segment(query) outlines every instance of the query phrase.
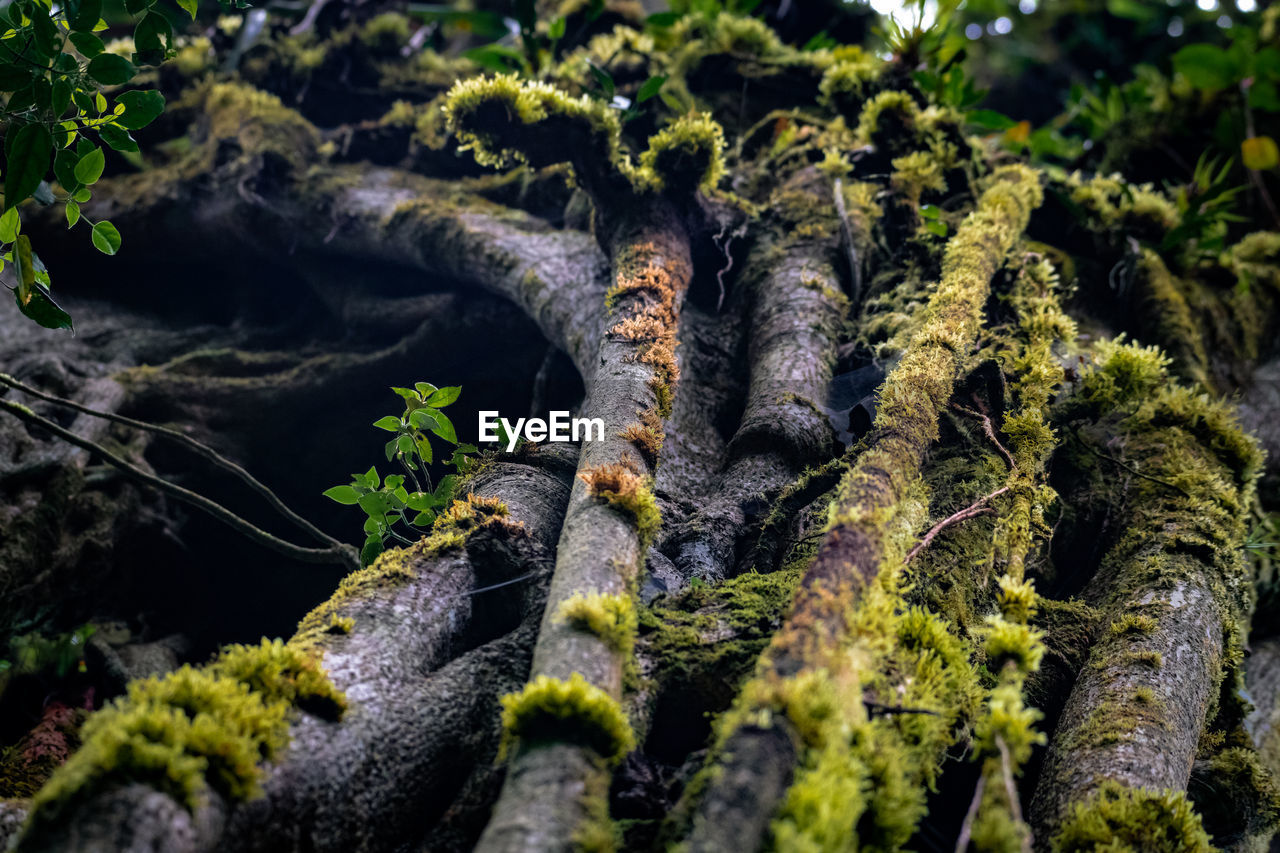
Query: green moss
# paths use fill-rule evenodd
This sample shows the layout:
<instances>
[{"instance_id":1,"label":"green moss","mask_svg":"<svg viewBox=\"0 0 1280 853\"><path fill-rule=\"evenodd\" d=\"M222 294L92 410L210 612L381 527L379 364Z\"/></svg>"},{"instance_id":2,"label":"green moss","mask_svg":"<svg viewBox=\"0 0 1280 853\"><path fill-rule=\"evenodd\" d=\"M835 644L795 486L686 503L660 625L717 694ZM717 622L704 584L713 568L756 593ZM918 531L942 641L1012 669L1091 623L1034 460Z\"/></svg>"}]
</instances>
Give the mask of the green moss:
<instances>
[{"instance_id":1,"label":"green moss","mask_svg":"<svg viewBox=\"0 0 1280 853\"><path fill-rule=\"evenodd\" d=\"M258 646L234 645L226 647L212 665L214 671L245 684L254 692L262 695L270 701L280 701L330 719L338 719L346 708L346 700L317 666L314 658L294 645L264 638Z\"/></svg>"},{"instance_id":2,"label":"green moss","mask_svg":"<svg viewBox=\"0 0 1280 853\"><path fill-rule=\"evenodd\" d=\"M397 12L384 12L373 17L361 28L358 39L373 52L380 55L395 55L409 40L411 33L410 20L405 16Z\"/></svg>"},{"instance_id":3,"label":"green moss","mask_svg":"<svg viewBox=\"0 0 1280 853\"><path fill-rule=\"evenodd\" d=\"M628 658L632 655L637 627L637 616L631 595L613 595L597 593L577 593L560 603L555 620L572 625L600 637L610 648Z\"/></svg>"},{"instance_id":4,"label":"green moss","mask_svg":"<svg viewBox=\"0 0 1280 853\"><path fill-rule=\"evenodd\" d=\"M1075 805L1051 845L1055 853L1070 853L1090 851L1112 851L1120 853L1209 853L1212 849L1200 819L1182 792L1128 788L1107 780L1086 802Z\"/></svg>"},{"instance_id":5,"label":"green moss","mask_svg":"<svg viewBox=\"0 0 1280 853\"><path fill-rule=\"evenodd\" d=\"M1028 625L1009 621L1001 616L990 616L987 621L987 632L985 647L989 669L997 673L1007 664L1011 664L1024 675L1028 675L1038 669L1044 649L1040 632Z\"/></svg>"},{"instance_id":6,"label":"green moss","mask_svg":"<svg viewBox=\"0 0 1280 853\"><path fill-rule=\"evenodd\" d=\"M309 612L299 623L291 644L302 650L316 650L322 648L336 625L348 620L354 627L354 621L343 615L345 609L383 589L393 588L417 578L416 564L449 550L464 547L470 536L481 530L517 531L518 527L507 520L508 509L499 499L483 498L469 494L464 499L455 501L436 518L430 534L411 546L384 551L372 564L345 576L332 596Z\"/></svg>"},{"instance_id":7,"label":"green moss","mask_svg":"<svg viewBox=\"0 0 1280 853\"><path fill-rule=\"evenodd\" d=\"M819 85L820 99L823 103L844 114L851 114L854 106L860 103L870 87L878 78L883 68L883 62L876 57L857 48L857 52L853 55L835 62L825 71Z\"/></svg>"},{"instance_id":8,"label":"green moss","mask_svg":"<svg viewBox=\"0 0 1280 853\"><path fill-rule=\"evenodd\" d=\"M292 707L316 711L336 719L347 704L311 657L291 645L265 639L259 646L228 646L211 665L197 670L187 665L163 677L132 682L126 694L90 717L82 730L83 745L51 778L33 800L33 821L57 820L63 809L107 785L140 781L170 795L193 811L201 806L209 790L236 801L257 795L262 763L276 755L288 740L288 717Z\"/></svg>"},{"instance_id":9,"label":"green moss","mask_svg":"<svg viewBox=\"0 0 1280 853\"><path fill-rule=\"evenodd\" d=\"M616 115L605 103L585 96L574 98L547 83L522 81L514 75L499 75L494 77L475 77L455 83L446 97L444 111L449 129L458 136L464 150L471 150L479 164L504 168L520 161L540 166L566 161L572 152L587 157L603 158L603 163L618 163L620 126Z\"/></svg>"},{"instance_id":10,"label":"green moss","mask_svg":"<svg viewBox=\"0 0 1280 853\"><path fill-rule=\"evenodd\" d=\"M502 697L502 721L504 736L501 754L506 755L516 742L531 743L541 740L552 740L582 743L596 750L603 759L612 762L618 761L634 748L634 736L625 714L616 700L575 672L566 682L543 674L526 684L521 692Z\"/></svg>"},{"instance_id":11,"label":"green moss","mask_svg":"<svg viewBox=\"0 0 1280 853\"><path fill-rule=\"evenodd\" d=\"M1269 838L1280 822L1280 791L1271 772L1263 767L1255 750L1243 747L1230 747L1217 752L1207 759L1197 762L1188 787L1188 795L1215 845L1222 848L1249 849L1249 843Z\"/></svg>"},{"instance_id":12,"label":"green moss","mask_svg":"<svg viewBox=\"0 0 1280 853\"><path fill-rule=\"evenodd\" d=\"M1112 622L1109 628L1110 634L1114 636L1137 636L1153 634L1158 628L1158 623L1154 618L1146 614L1124 613L1116 620Z\"/></svg>"},{"instance_id":13,"label":"green moss","mask_svg":"<svg viewBox=\"0 0 1280 853\"><path fill-rule=\"evenodd\" d=\"M725 171L724 152L725 142L723 130L707 113L683 115L649 139L648 148L640 156L638 178L642 185L658 190L697 187L706 192L713 190L723 177Z\"/></svg>"},{"instance_id":14,"label":"green moss","mask_svg":"<svg viewBox=\"0 0 1280 853\"><path fill-rule=\"evenodd\" d=\"M919 114L919 107L909 93L899 90L887 90L876 95L866 103L860 115L855 137L864 144L876 144L887 136L905 132L908 139L914 136L915 124Z\"/></svg>"}]
</instances>

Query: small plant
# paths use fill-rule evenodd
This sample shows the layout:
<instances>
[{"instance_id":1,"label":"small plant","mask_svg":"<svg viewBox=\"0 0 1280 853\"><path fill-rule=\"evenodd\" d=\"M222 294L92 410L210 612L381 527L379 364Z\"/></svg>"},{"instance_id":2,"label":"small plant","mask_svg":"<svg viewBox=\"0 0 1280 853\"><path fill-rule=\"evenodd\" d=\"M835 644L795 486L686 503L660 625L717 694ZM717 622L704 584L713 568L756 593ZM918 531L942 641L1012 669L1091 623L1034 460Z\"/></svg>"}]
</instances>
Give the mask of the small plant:
<instances>
[{"instance_id":1,"label":"small plant","mask_svg":"<svg viewBox=\"0 0 1280 853\"><path fill-rule=\"evenodd\" d=\"M475 445L459 444L453 424L441 409L455 402L462 389L457 386L438 388L430 383L418 382L412 389L397 387L390 389L406 401L402 415L387 415L372 425L396 435L385 445L386 460L398 462L405 473L380 477L375 465L363 474L352 475L352 483L329 488L322 494L341 504L359 506L367 516L363 526L366 538L361 550L361 563L368 566L384 550L386 541L392 538L404 545L414 541L398 531L395 526L400 523L410 530L427 528L435 521L437 509L448 505L452 499L456 483L456 474L445 475L433 486L429 469L434 457L429 432L455 446L444 464L452 467L460 474L466 473L474 464Z\"/></svg>"}]
</instances>

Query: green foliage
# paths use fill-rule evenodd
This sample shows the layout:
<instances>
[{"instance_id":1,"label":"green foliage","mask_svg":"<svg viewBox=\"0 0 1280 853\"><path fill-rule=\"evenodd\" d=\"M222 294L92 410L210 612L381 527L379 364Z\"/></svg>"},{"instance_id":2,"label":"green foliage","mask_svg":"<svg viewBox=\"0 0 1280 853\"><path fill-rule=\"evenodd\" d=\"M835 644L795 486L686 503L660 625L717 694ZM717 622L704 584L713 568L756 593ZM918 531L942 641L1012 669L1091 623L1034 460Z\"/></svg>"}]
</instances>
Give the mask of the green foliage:
<instances>
[{"instance_id":1,"label":"green foliage","mask_svg":"<svg viewBox=\"0 0 1280 853\"><path fill-rule=\"evenodd\" d=\"M48 636L32 633L15 636L9 640L5 656L0 659L0 696L2 696L10 680L18 675L34 675L47 672L60 680L74 671L85 672L84 652L87 641L97 629L91 624L85 624L72 631Z\"/></svg>"},{"instance_id":2,"label":"green foliage","mask_svg":"<svg viewBox=\"0 0 1280 853\"><path fill-rule=\"evenodd\" d=\"M405 473L380 477L375 465L363 474L352 474L352 483L329 488L322 494L341 504L359 506L367 516L364 526L366 537L361 553L362 564L370 565L382 552L389 537L408 545L413 541L397 531L394 526L401 523L411 530L429 528L436 519L438 512L452 501L456 483L456 474L445 475L433 486L429 468L434 458L429 433L455 446L445 463L463 475L475 464L472 458L478 448L470 444L459 444L453 424L441 410L456 401L462 389L456 386L438 388L428 382L417 382L413 388L394 387L390 389L406 402L402 415L388 415L375 422L373 426L395 434L384 447L386 460L398 462Z\"/></svg>"},{"instance_id":3,"label":"green foliage","mask_svg":"<svg viewBox=\"0 0 1280 853\"><path fill-rule=\"evenodd\" d=\"M6 139L0 165L4 175L3 221L0 225L0 271L7 263L15 267L13 291L20 312L46 328L73 328L70 316L51 298L49 274L21 230L18 206L29 198L42 205L62 203L70 229L83 219L90 225L92 245L111 256L121 248L120 232L109 222L83 218L80 206L92 197L91 187L101 178L106 162L105 147L129 153L139 149L129 133L147 126L164 110L164 97L156 90L135 90L108 97L110 89L131 82L143 67L161 63L174 53L172 25L154 0L129 0L124 9L137 18L130 57L109 52L97 34L107 29L102 0L74 0L60 5L48 0L16 0L0 11L0 93L6 102L0 113ZM194 18L195 0L179 3Z\"/></svg>"}]
</instances>

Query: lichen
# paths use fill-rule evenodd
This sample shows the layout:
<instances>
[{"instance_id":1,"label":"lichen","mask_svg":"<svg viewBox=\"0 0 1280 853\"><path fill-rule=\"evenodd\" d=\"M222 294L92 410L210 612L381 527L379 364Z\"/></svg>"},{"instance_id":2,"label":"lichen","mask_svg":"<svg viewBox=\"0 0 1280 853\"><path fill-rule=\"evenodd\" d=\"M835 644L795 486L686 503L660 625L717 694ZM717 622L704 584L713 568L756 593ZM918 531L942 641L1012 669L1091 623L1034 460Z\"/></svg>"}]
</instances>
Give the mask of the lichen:
<instances>
[{"instance_id":1,"label":"lichen","mask_svg":"<svg viewBox=\"0 0 1280 853\"><path fill-rule=\"evenodd\" d=\"M574 672L567 682L542 674L525 685L522 691L501 697L503 734L500 757L507 755L516 743L530 743L542 740L551 740L581 743L592 748L606 761L617 762L634 748L634 738L630 724L618 702L601 689L589 683L580 673Z\"/></svg>"}]
</instances>

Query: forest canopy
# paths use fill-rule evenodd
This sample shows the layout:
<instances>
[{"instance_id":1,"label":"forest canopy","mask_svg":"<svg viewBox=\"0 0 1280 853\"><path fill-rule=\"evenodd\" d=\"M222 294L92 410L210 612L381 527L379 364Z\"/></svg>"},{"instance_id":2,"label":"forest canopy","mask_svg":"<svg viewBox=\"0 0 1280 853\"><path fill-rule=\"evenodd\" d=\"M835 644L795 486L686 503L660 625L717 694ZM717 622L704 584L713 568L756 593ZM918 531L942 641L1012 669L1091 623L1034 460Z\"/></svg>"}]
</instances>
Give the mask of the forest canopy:
<instances>
[{"instance_id":1,"label":"forest canopy","mask_svg":"<svg viewBox=\"0 0 1280 853\"><path fill-rule=\"evenodd\" d=\"M0 324L0 849L124 851L1265 851L1280 828L1280 146L1280 7L1255 0L471 0L270 0L10 0L0 4L0 279L13 295Z\"/></svg>"}]
</instances>

